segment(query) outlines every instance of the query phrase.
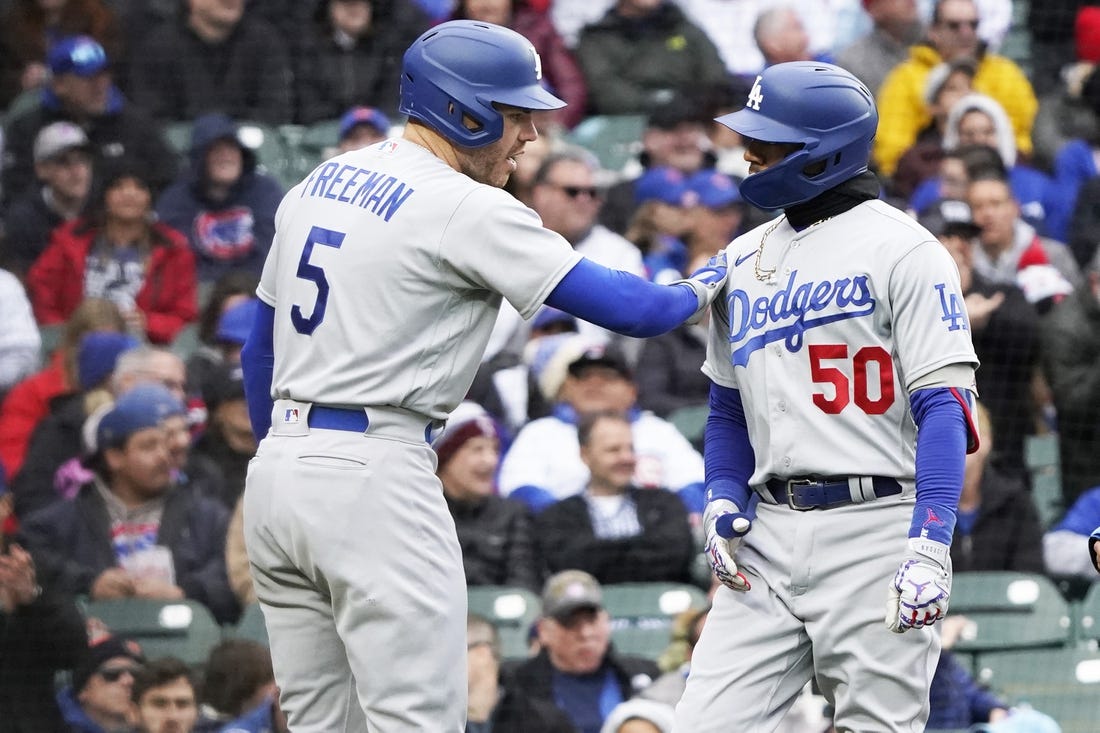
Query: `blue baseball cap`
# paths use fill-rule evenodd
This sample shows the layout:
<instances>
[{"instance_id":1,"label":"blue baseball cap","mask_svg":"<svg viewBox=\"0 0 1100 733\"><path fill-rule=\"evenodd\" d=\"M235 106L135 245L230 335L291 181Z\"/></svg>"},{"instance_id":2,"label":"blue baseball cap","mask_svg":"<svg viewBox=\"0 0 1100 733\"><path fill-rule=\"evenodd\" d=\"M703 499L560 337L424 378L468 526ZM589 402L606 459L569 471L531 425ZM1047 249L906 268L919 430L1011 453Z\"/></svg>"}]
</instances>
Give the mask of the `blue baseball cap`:
<instances>
[{"instance_id":1,"label":"blue baseball cap","mask_svg":"<svg viewBox=\"0 0 1100 733\"><path fill-rule=\"evenodd\" d=\"M79 386L85 391L100 386L114 370L120 355L124 352L139 345L138 341L128 334L113 332L90 332L81 339L77 354L77 370Z\"/></svg>"},{"instance_id":2,"label":"blue baseball cap","mask_svg":"<svg viewBox=\"0 0 1100 733\"><path fill-rule=\"evenodd\" d=\"M185 406L166 388L159 384L148 383L136 386L119 397L112 408L101 418L96 430L96 450L101 451L109 448L122 446L133 434L141 430L156 427L167 417L187 414Z\"/></svg>"},{"instance_id":3,"label":"blue baseball cap","mask_svg":"<svg viewBox=\"0 0 1100 733\"><path fill-rule=\"evenodd\" d=\"M51 72L54 76L68 73L72 73L82 77L92 77L107 68L108 60L105 50L96 40L88 36L80 35L61 38L48 50L47 62Z\"/></svg>"},{"instance_id":4,"label":"blue baseball cap","mask_svg":"<svg viewBox=\"0 0 1100 733\"><path fill-rule=\"evenodd\" d=\"M259 302L258 298L253 298L236 305L223 313L219 320L215 336L218 341L236 344L244 346L252 328Z\"/></svg>"},{"instance_id":5,"label":"blue baseball cap","mask_svg":"<svg viewBox=\"0 0 1100 733\"><path fill-rule=\"evenodd\" d=\"M556 324L566 324L571 327L568 329L572 331L577 331L577 322L575 317L571 314L553 307L544 305L536 313L532 319L531 324L531 330L537 330L544 329Z\"/></svg>"},{"instance_id":6,"label":"blue baseball cap","mask_svg":"<svg viewBox=\"0 0 1100 733\"><path fill-rule=\"evenodd\" d=\"M663 166L649 169L636 180L634 185L635 201L639 204L652 200L675 206L682 206L686 204L686 195L689 191L684 173L672 167Z\"/></svg>"},{"instance_id":7,"label":"blue baseball cap","mask_svg":"<svg viewBox=\"0 0 1100 733\"><path fill-rule=\"evenodd\" d=\"M363 124L370 125L383 135L388 135L391 124L388 118L376 108L363 106L358 106L347 111L341 118L339 132L339 139L343 140L356 126Z\"/></svg>"},{"instance_id":8,"label":"blue baseball cap","mask_svg":"<svg viewBox=\"0 0 1100 733\"><path fill-rule=\"evenodd\" d=\"M716 170L710 169L698 172L689 178L687 182L688 188L696 194L698 204L709 209L722 209L734 204L743 203L737 184L731 177Z\"/></svg>"}]
</instances>

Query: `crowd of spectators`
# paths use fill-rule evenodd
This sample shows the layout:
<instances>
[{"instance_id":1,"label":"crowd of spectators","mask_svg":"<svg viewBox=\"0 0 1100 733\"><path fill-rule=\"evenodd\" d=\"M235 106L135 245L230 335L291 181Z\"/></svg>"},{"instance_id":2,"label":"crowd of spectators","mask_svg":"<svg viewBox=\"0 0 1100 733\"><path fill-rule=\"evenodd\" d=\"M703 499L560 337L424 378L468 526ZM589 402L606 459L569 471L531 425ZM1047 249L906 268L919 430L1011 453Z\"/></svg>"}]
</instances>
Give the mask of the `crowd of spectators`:
<instances>
[{"instance_id":1,"label":"crowd of spectators","mask_svg":"<svg viewBox=\"0 0 1100 733\"><path fill-rule=\"evenodd\" d=\"M272 136L314 145L309 163L377 142L397 131L401 55L411 41L438 22L460 17L507 25L529 38L540 56L543 82L570 105L538 118L542 138L529 146L507 188L584 256L663 283L681 277L736 236L775 216L743 202L737 184L747 173L742 139L712 119L740 107L765 65L794 60L837 62L865 82L877 98L881 118L873 157L885 200L910 214L943 243L958 265L965 303L944 303L944 318L967 316L978 357L982 450L968 457L952 559L956 570L1043 572L1057 579L1096 578L1083 540L1100 522L1100 452L1096 451L1100 366L1100 4L1071 0L1031 2L1024 19L1004 0L391 0L0 0L0 527L0 731L282 730L269 655L255 642L227 641L198 670L171 658L147 659L137 645L87 623L75 599L190 599L230 626L255 600L243 538L241 493L254 448L239 366L279 202L296 177L266 150ZM697 562L703 478L701 428L710 383L701 373L707 322L644 341L623 338L548 307L526 323L505 303L475 383L436 443L438 475L458 532L468 584L519 587L541 595L542 615L532 631L532 658L512 669L490 620L470 616L470 731L665 732L690 658L664 665L615 653L600 587L634 580L710 585ZM1038 435L1058 438L1061 513L1051 518L1036 510L1027 446ZM579 145L587 120L634 119L640 131L625 165L610 170L601 150ZM1008 704L977 689L947 653L938 697L998 718ZM705 609L693 609L681 642L705 619Z\"/></svg>"}]
</instances>

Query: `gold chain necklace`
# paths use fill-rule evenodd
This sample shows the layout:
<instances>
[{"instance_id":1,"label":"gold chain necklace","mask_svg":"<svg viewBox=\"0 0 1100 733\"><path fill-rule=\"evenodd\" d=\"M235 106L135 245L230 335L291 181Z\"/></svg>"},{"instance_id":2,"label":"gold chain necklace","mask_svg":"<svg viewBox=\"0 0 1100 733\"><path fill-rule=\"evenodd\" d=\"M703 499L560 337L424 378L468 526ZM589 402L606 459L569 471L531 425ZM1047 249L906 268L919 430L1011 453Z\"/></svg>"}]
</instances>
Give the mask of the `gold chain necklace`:
<instances>
[{"instance_id":1,"label":"gold chain necklace","mask_svg":"<svg viewBox=\"0 0 1100 733\"><path fill-rule=\"evenodd\" d=\"M761 269L761 261L765 243L769 235L785 220L786 216L784 215L777 218L771 226L766 229L761 238L760 244L754 262L754 274L757 280L761 282L770 282L774 281L774 276L777 268ZM813 222L807 229L814 227L832 218L832 215Z\"/></svg>"},{"instance_id":2,"label":"gold chain necklace","mask_svg":"<svg viewBox=\"0 0 1100 733\"><path fill-rule=\"evenodd\" d=\"M766 230L762 236L758 250L754 262L754 274L757 280L761 282L769 282L773 280L777 268L765 269L761 269L761 260L765 242L769 236L785 218L785 215L777 218L773 224Z\"/></svg>"}]
</instances>

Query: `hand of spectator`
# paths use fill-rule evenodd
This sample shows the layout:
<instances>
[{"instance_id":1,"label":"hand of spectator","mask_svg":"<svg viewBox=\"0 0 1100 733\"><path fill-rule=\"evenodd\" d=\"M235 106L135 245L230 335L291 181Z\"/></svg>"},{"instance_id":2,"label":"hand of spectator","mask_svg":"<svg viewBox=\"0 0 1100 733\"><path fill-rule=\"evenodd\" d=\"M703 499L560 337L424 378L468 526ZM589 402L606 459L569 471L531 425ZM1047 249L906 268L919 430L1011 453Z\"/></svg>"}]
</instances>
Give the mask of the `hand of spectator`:
<instances>
[{"instance_id":1,"label":"hand of spectator","mask_svg":"<svg viewBox=\"0 0 1100 733\"><path fill-rule=\"evenodd\" d=\"M150 578L141 578L133 581L135 597L159 600L179 600L185 597L183 590L177 586L162 580Z\"/></svg>"},{"instance_id":2,"label":"hand of spectator","mask_svg":"<svg viewBox=\"0 0 1100 733\"><path fill-rule=\"evenodd\" d=\"M121 568L113 567L106 570L95 579L90 591L91 598L95 600L112 599L129 597L135 595L135 587L134 582L130 575Z\"/></svg>"},{"instance_id":3,"label":"hand of spectator","mask_svg":"<svg viewBox=\"0 0 1100 733\"><path fill-rule=\"evenodd\" d=\"M8 554L0 556L0 604L6 613L11 613L16 607L28 605L40 595L40 589L37 585L34 564L30 555L20 545L13 545Z\"/></svg>"},{"instance_id":4,"label":"hand of spectator","mask_svg":"<svg viewBox=\"0 0 1100 733\"><path fill-rule=\"evenodd\" d=\"M25 66L21 75L21 89L28 90L40 87L44 85L49 76L47 66L41 62L31 62Z\"/></svg>"},{"instance_id":5,"label":"hand of spectator","mask_svg":"<svg viewBox=\"0 0 1100 733\"><path fill-rule=\"evenodd\" d=\"M1004 302L1004 293L998 292L988 298L980 293L971 293L965 296L965 304L972 329L981 329L986 326L991 316Z\"/></svg>"}]
</instances>

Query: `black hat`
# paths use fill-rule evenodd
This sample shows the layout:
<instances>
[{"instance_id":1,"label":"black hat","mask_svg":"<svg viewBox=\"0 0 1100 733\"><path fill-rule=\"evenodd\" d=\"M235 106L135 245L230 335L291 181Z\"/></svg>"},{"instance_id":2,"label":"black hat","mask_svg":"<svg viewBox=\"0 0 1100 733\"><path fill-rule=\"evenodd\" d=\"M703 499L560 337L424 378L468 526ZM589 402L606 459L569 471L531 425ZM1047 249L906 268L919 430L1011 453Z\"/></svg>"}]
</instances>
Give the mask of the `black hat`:
<instances>
[{"instance_id":1,"label":"black hat","mask_svg":"<svg viewBox=\"0 0 1100 733\"><path fill-rule=\"evenodd\" d=\"M693 123L706 124L708 121L699 104L693 100L685 97L678 97L657 107L650 113L647 119L646 126L665 130L672 130L682 123Z\"/></svg>"},{"instance_id":2,"label":"black hat","mask_svg":"<svg viewBox=\"0 0 1100 733\"><path fill-rule=\"evenodd\" d=\"M580 375L587 367L595 365L609 367L626 379L633 379L632 371L624 356L616 348L603 345L593 345L588 348L569 364L567 368L568 373L575 377Z\"/></svg>"},{"instance_id":3,"label":"black hat","mask_svg":"<svg viewBox=\"0 0 1100 733\"><path fill-rule=\"evenodd\" d=\"M72 686L75 693L82 691L90 679L102 665L111 659L118 657L127 657L138 664L145 664L145 658L139 645L135 641L117 636L109 636L101 641L89 646L72 673Z\"/></svg>"},{"instance_id":4,"label":"black hat","mask_svg":"<svg viewBox=\"0 0 1100 733\"><path fill-rule=\"evenodd\" d=\"M202 389L203 400L209 412L213 413L220 405L236 400L245 400L245 395L242 366L221 363L204 383Z\"/></svg>"},{"instance_id":5,"label":"black hat","mask_svg":"<svg viewBox=\"0 0 1100 733\"><path fill-rule=\"evenodd\" d=\"M963 201L951 199L944 199L936 202L925 209L918 217L918 222L936 237L945 236L958 236L968 238L972 238L980 234L981 228L973 222L969 206Z\"/></svg>"}]
</instances>

